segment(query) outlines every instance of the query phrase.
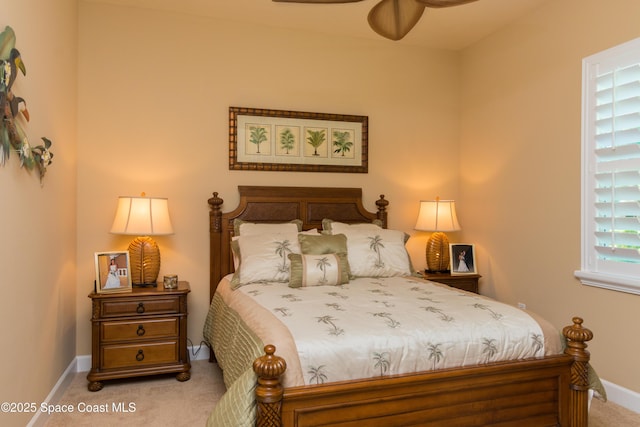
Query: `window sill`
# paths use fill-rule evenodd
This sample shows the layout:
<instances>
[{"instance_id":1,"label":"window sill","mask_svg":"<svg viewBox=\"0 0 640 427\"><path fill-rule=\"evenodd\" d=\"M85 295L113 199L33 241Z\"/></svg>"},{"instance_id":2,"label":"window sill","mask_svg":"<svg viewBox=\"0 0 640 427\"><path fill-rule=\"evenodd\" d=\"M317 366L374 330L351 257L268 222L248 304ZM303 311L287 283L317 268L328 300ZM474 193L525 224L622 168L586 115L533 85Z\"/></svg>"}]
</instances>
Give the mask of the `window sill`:
<instances>
[{"instance_id":1,"label":"window sill","mask_svg":"<svg viewBox=\"0 0 640 427\"><path fill-rule=\"evenodd\" d=\"M608 274L596 273L580 270L573 273L580 281L584 285L592 286L622 292L636 294L640 295L640 280L627 277Z\"/></svg>"}]
</instances>

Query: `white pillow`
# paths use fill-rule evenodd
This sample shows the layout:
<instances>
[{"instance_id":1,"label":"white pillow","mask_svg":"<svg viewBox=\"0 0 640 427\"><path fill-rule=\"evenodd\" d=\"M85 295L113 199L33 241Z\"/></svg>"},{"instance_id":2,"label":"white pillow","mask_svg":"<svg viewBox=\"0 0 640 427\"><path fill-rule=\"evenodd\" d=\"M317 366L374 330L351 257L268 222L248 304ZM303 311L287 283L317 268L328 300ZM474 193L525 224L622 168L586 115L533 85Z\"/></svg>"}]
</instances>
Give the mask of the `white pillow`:
<instances>
[{"instance_id":1,"label":"white pillow","mask_svg":"<svg viewBox=\"0 0 640 427\"><path fill-rule=\"evenodd\" d=\"M290 261L287 254L294 253L301 253L296 231L291 233L267 233L245 236L241 235L232 246L237 252L239 263L231 282L233 289L249 283L270 281L281 282L289 282Z\"/></svg>"},{"instance_id":2,"label":"white pillow","mask_svg":"<svg viewBox=\"0 0 640 427\"><path fill-rule=\"evenodd\" d=\"M234 268L234 272L238 270L240 263L240 255L237 241L241 236L233 236L231 244ZM317 229L312 229L304 231L297 233L300 235L320 235ZM264 234L268 228L262 228L260 232L255 232L259 230L257 228L253 228L249 231L248 235ZM279 231L275 228L275 233ZM288 232L291 232L291 229L289 228ZM272 233L266 233L269 234L274 234Z\"/></svg>"},{"instance_id":3,"label":"white pillow","mask_svg":"<svg viewBox=\"0 0 640 427\"><path fill-rule=\"evenodd\" d=\"M343 232L347 237L348 259L352 277L386 277L411 275L410 259L405 247L405 232L378 228L376 229L356 229Z\"/></svg>"},{"instance_id":4,"label":"white pillow","mask_svg":"<svg viewBox=\"0 0 640 427\"><path fill-rule=\"evenodd\" d=\"M375 220L370 223L357 223L351 224L339 222L328 219L323 219L322 222L323 228L323 232L330 234L339 234L349 230L370 229L381 229L382 225L381 221Z\"/></svg>"},{"instance_id":5,"label":"white pillow","mask_svg":"<svg viewBox=\"0 0 640 427\"><path fill-rule=\"evenodd\" d=\"M296 221L284 223L257 223L245 222L237 220L237 223L233 223L237 232L235 234L239 236L246 236L259 234L285 232L291 232L296 233L301 229Z\"/></svg>"}]
</instances>

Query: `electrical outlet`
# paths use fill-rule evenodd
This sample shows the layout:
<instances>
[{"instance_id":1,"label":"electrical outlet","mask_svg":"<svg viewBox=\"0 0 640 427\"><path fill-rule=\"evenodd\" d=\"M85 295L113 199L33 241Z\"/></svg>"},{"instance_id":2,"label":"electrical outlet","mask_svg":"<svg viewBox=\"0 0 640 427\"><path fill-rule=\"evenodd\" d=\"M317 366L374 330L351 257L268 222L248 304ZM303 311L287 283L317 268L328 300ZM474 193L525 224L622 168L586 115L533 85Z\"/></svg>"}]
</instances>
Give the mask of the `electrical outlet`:
<instances>
[{"instance_id":1,"label":"electrical outlet","mask_svg":"<svg viewBox=\"0 0 640 427\"><path fill-rule=\"evenodd\" d=\"M518 302L517 305L518 308L522 309L526 309L526 304L521 302Z\"/></svg>"}]
</instances>

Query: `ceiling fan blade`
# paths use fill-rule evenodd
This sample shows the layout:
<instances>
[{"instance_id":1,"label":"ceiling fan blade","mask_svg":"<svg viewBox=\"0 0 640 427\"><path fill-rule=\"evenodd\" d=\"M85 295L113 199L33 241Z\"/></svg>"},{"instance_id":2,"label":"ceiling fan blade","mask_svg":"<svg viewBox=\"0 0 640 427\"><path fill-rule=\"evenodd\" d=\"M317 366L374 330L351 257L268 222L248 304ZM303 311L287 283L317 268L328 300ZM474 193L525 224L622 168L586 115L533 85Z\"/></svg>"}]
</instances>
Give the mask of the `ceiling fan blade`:
<instances>
[{"instance_id":1,"label":"ceiling fan blade","mask_svg":"<svg viewBox=\"0 0 640 427\"><path fill-rule=\"evenodd\" d=\"M381 0L370 12L368 16L368 21L371 28L377 33L382 36L392 40L400 40L415 26L420 19L424 11L425 6L416 0Z\"/></svg>"},{"instance_id":2,"label":"ceiling fan blade","mask_svg":"<svg viewBox=\"0 0 640 427\"><path fill-rule=\"evenodd\" d=\"M440 8L456 6L476 1L478 0L416 0L423 4L427 7L436 8Z\"/></svg>"},{"instance_id":3,"label":"ceiling fan blade","mask_svg":"<svg viewBox=\"0 0 640 427\"><path fill-rule=\"evenodd\" d=\"M278 2L285 2L298 3L321 4L340 3L344 3L359 2L364 0L273 0L271 1Z\"/></svg>"}]
</instances>

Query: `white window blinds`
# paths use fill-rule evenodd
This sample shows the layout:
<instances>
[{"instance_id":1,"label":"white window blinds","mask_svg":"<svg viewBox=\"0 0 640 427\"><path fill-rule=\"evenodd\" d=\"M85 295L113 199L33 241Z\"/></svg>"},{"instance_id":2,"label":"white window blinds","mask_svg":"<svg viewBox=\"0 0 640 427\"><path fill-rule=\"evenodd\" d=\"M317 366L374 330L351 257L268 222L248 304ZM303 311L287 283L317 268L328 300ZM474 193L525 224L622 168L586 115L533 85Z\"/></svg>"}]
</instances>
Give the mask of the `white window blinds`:
<instances>
[{"instance_id":1,"label":"white window blinds","mask_svg":"<svg viewBox=\"0 0 640 427\"><path fill-rule=\"evenodd\" d=\"M576 274L583 283L640 294L640 38L584 59L583 64L583 158L582 213L583 219L582 242L582 268Z\"/></svg>"}]
</instances>

